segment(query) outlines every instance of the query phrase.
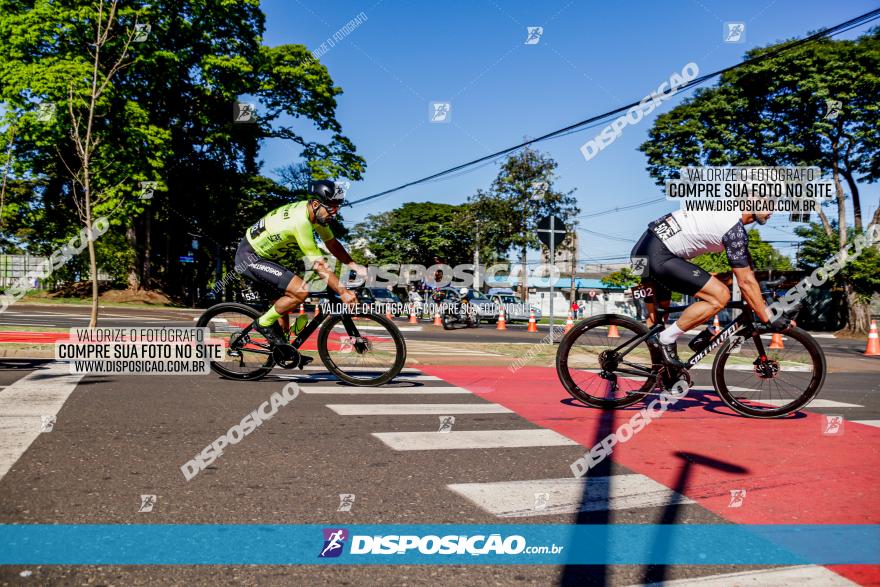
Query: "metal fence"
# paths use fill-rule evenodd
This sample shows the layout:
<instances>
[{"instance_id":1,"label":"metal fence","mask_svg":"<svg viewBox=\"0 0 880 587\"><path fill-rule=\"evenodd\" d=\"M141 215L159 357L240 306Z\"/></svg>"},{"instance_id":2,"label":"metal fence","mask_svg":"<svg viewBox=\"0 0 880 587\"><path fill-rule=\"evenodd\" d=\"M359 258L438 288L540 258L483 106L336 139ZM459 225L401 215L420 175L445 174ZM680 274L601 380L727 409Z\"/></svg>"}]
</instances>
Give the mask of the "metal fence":
<instances>
[{"instance_id":1,"label":"metal fence","mask_svg":"<svg viewBox=\"0 0 880 587\"><path fill-rule=\"evenodd\" d=\"M49 259L47 257L24 254L22 255L0 255L0 289L4 289L12 285L21 278L27 276L29 272L37 272L40 265ZM31 290L39 290L46 289L46 285L43 280L31 278L29 283ZM110 280L111 276L105 272L98 270L98 279L102 281ZM82 278L87 278L87 275Z\"/></svg>"}]
</instances>

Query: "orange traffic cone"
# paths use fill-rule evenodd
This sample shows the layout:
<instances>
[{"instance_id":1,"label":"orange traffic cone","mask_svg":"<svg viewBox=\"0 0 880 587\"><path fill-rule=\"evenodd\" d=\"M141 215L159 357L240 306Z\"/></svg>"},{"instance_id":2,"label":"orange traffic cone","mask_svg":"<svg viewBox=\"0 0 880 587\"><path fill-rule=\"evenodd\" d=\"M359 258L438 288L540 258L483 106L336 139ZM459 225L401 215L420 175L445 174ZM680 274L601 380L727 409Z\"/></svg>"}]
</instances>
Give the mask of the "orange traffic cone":
<instances>
[{"instance_id":1,"label":"orange traffic cone","mask_svg":"<svg viewBox=\"0 0 880 587\"><path fill-rule=\"evenodd\" d=\"M499 330L506 330L506 323L505 314L503 306L500 306L498 317L496 329Z\"/></svg>"},{"instance_id":2,"label":"orange traffic cone","mask_svg":"<svg viewBox=\"0 0 880 587\"><path fill-rule=\"evenodd\" d=\"M771 343L769 347L771 349L784 349L784 345L782 335L778 333L774 333L771 339Z\"/></svg>"},{"instance_id":3,"label":"orange traffic cone","mask_svg":"<svg viewBox=\"0 0 880 587\"><path fill-rule=\"evenodd\" d=\"M570 311L567 316L567 319L564 328L564 332L568 332L572 329L574 324L573 321L572 313Z\"/></svg>"},{"instance_id":4,"label":"orange traffic cone","mask_svg":"<svg viewBox=\"0 0 880 587\"><path fill-rule=\"evenodd\" d=\"M441 326L443 325L439 309L436 309L435 312L433 321L433 325L436 326Z\"/></svg>"},{"instance_id":5,"label":"orange traffic cone","mask_svg":"<svg viewBox=\"0 0 880 587\"><path fill-rule=\"evenodd\" d=\"M415 311L415 307L414 305L410 305L409 319L409 323L412 324L416 324L418 323L417 316Z\"/></svg>"},{"instance_id":6,"label":"orange traffic cone","mask_svg":"<svg viewBox=\"0 0 880 587\"><path fill-rule=\"evenodd\" d=\"M714 318L713 324L713 328L714 334L718 334L721 330L721 327L719 319L717 313Z\"/></svg>"},{"instance_id":7,"label":"orange traffic cone","mask_svg":"<svg viewBox=\"0 0 880 587\"><path fill-rule=\"evenodd\" d=\"M530 309L530 313L528 323L528 327L527 332L538 332L538 331L534 309Z\"/></svg>"},{"instance_id":8,"label":"orange traffic cone","mask_svg":"<svg viewBox=\"0 0 880 587\"><path fill-rule=\"evenodd\" d=\"M320 312L320 308L318 304L317 303L315 304L314 315L315 317L319 316Z\"/></svg>"},{"instance_id":9,"label":"orange traffic cone","mask_svg":"<svg viewBox=\"0 0 880 587\"><path fill-rule=\"evenodd\" d=\"M868 337L867 346L864 355L869 356L880 356L880 338L878 338L878 331L876 321L872 320Z\"/></svg>"},{"instance_id":10,"label":"orange traffic cone","mask_svg":"<svg viewBox=\"0 0 880 587\"><path fill-rule=\"evenodd\" d=\"M617 326L612 324L608 328L608 332L607 337L610 338L619 338L620 336Z\"/></svg>"},{"instance_id":11,"label":"orange traffic cone","mask_svg":"<svg viewBox=\"0 0 880 587\"><path fill-rule=\"evenodd\" d=\"M299 315L304 315L305 313L304 307L304 303L302 303L299 308Z\"/></svg>"}]
</instances>

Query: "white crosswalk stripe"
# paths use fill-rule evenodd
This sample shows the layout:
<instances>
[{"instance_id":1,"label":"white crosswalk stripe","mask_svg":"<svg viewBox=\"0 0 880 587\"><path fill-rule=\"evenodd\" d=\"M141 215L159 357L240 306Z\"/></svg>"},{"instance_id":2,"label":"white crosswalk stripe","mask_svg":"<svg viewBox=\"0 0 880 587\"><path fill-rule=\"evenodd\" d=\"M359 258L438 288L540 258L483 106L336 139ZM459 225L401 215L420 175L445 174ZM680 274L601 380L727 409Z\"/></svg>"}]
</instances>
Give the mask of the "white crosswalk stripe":
<instances>
[{"instance_id":1,"label":"white crosswalk stripe","mask_svg":"<svg viewBox=\"0 0 880 587\"><path fill-rule=\"evenodd\" d=\"M824 567L816 565L804 565L791 567L764 569L667 581L662 582L663 586L712 586L725 587L731 586L742 587L788 587L795 584L801 587L840 587L858 585ZM652 583L651 586L660 586L660 583Z\"/></svg>"},{"instance_id":2,"label":"white crosswalk stripe","mask_svg":"<svg viewBox=\"0 0 880 587\"><path fill-rule=\"evenodd\" d=\"M57 415L61 408L80 380L83 375L70 375L68 363L50 363L47 367L36 370L9 386L0 395L0 479L4 476L14 464L41 433L42 418Z\"/></svg>"},{"instance_id":3,"label":"white crosswalk stripe","mask_svg":"<svg viewBox=\"0 0 880 587\"><path fill-rule=\"evenodd\" d=\"M518 430L455 431L446 433L432 432L377 432L371 434L393 449L400 451L423 450L444 450L510 448L565 446L577 446L577 443L551 430L545 429L526 429Z\"/></svg>"},{"instance_id":4,"label":"white crosswalk stripe","mask_svg":"<svg viewBox=\"0 0 880 587\"><path fill-rule=\"evenodd\" d=\"M462 414L488 414L513 413L509 409L497 404L488 403L470 404L329 404L325 406L340 415L351 416L392 415L439 415Z\"/></svg>"},{"instance_id":5,"label":"white crosswalk stripe","mask_svg":"<svg viewBox=\"0 0 880 587\"><path fill-rule=\"evenodd\" d=\"M874 427L880 427L880 420L855 420L852 422L856 423Z\"/></svg>"},{"instance_id":6,"label":"white crosswalk stripe","mask_svg":"<svg viewBox=\"0 0 880 587\"><path fill-rule=\"evenodd\" d=\"M820 399L815 399L806 406L808 408L859 408L864 406L857 404L843 402L818 398ZM754 401L774 406L782 406L791 403L792 399L755 399Z\"/></svg>"},{"instance_id":7,"label":"white crosswalk stripe","mask_svg":"<svg viewBox=\"0 0 880 587\"><path fill-rule=\"evenodd\" d=\"M365 396L376 395L438 395L471 394L468 390L458 387L381 387L375 388L337 385L329 386L324 386L302 385L300 388L301 392L309 394L340 395L361 395Z\"/></svg>"},{"instance_id":8,"label":"white crosswalk stripe","mask_svg":"<svg viewBox=\"0 0 880 587\"><path fill-rule=\"evenodd\" d=\"M471 349L466 346L451 346L422 341L407 341L407 355L420 354L445 355L489 356L499 357L503 355L482 350Z\"/></svg>"},{"instance_id":9,"label":"white crosswalk stripe","mask_svg":"<svg viewBox=\"0 0 880 587\"><path fill-rule=\"evenodd\" d=\"M637 474L626 474L610 477L595 477L550 479L480 483L451 484L446 487L466 498L482 509L498 517L513 518L574 513L585 511L602 511L666 506L672 504L691 504L695 502L643 475Z\"/></svg>"}]
</instances>

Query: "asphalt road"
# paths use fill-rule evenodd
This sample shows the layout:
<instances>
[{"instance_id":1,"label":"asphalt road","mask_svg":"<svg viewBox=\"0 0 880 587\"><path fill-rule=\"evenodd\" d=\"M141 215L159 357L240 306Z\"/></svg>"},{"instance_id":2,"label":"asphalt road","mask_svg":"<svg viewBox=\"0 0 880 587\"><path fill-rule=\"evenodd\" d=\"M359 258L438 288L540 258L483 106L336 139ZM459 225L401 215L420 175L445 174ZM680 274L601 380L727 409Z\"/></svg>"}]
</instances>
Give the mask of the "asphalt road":
<instances>
[{"instance_id":1,"label":"asphalt road","mask_svg":"<svg viewBox=\"0 0 880 587\"><path fill-rule=\"evenodd\" d=\"M740 474L722 482L702 482L692 491L675 492L649 469L608 461L599 479L572 487L570 464L582 455L586 446L536 423L528 409L495 410L518 395L501 384L492 389L470 385L476 392L410 369L381 396L338 385L319 370L292 374L279 370L260 382L231 382L211 375L199 377L86 376L74 382L63 367L19 361L0 364L0 400L37 379L62 378L71 386L52 431L40 434L0 480L0 523L100 523L271 524L460 523L646 523L717 524L734 522L700 501L726 499L731 487L767 485L766 474ZM15 566L0 568L0 579L11 584L214 584L218 583L259 584L550 584L632 585L665 580L706 577L745 571L752 567L673 566L553 567L513 566L469 567L111 567ZM740 431L736 442L754 448L761 438L751 438L749 428L762 429L761 423L719 413L717 401L702 393L682 412L699 418L671 419L676 428L634 438L627 448L702 453L708 449L683 433L698 424L708 440L713 432L709 421L733 422ZM304 393L193 480L186 482L178 467L289 381L298 381ZM839 405L810 412L845 412L848 420L880 420L878 377L833 374L822 397ZM571 405L552 380L544 389L529 392L543 396L581 426L595 425L604 413ZM769 448L749 453L749 458L779 466L796 459L798 450L816 450L823 439L816 427L815 446L796 446L780 453ZM491 431L490 437L512 436L491 447L435 446L471 431ZM534 493L544 490L552 495L549 511L533 510ZM439 414L457 414L452 434L438 434ZM141 494L158 496L153 512L138 513ZM754 498L755 516L770 508L779 515L781 505ZM338 512L340 493L356 495L351 512ZM878 500L876 485L862 498L866 516ZM823 567L808 570L814 580L840 578ZM451 379L469 376L459 369L433 368L430 373L448 373ZM427 444L395 434L418 431L428 436ZM753 466L740 452L737 464L746 472ZM418 413L433 404L443 404L437 412ZM697 385L705 384L705 373L699 373ZM876 433L876 428L846 423ZM544 433L536 442L529 435ZM502 484L520 480L521 486Z\"/></svg>"},{"instance_id":2,"label":"asphalt road","mask_svg":"<svg viewBox=\"0 0 880 587\"><path fill-rule=\"evenodd\" d=\"M549 326L545 324L538 325L539 333L527 333L527 324L520 323L508 324L506 331L498 331L494 325L484 323L478 328L468 328L445 330L423 320L414 326L404 318L396 318L396 322L408 340L439 340L451 342L494 343L536 343L549 334ZM20 327L29 326L48 328L64 328L81 327L88 323L89 308L84 306L59 305L16 304L0 315L0 330L5 325ZM203 311L199 309L155 308L148 309L111 307L101 309L99 322L101 326L119 327L134 326L190 326ZM865 340L837 339L828 333L814 333L826 353L857 357L865 350ZM686 342L691 337L685 336L682 340Z\"/></svg>"},{"instance_id":3,"label":"asphalt road","mask_svg":"<svg viewBox=\"0 0 880 587\"><path fill-rule=\"evenodd\" d=\"M634 437L586 477L573 478L571 464L631 413L590 410L570 400L550 368L527 367L512 375L504 366L438 365L410 366L399 380L368 393L341 385L319 368L304 373L279 370L259 382L234 382L214 376L70 376L64 366L52 362L0 359L0 524L323 524L584 524L877 523L880 516L880 360L860 357L857 341L820 339L830 356L849 369L830 373L817 401L797 417L779 421L749 420L732 415L710 389L709 370L694 371L695 387L689 397ZM679 580L694 584L784 584L845 585L880 581L880 567L778 568L736 566L273 566L14 566L0 567L1 584L246 584L506 585L510 584L633 585ZM290 381L298 382L303 393L189 482L179 467ZM491 329L445 332L428 324L415 331L401 319L406 339L419 342L534 342L537 335L516 327L502 333ZM191 325L194 313L180 310L138 311L108 308L106 325ZM82 309L17 306L0 316L0 324L14 319L61 326L82 325ZM839 435L823 434L825 415L840 415L845 421ZM152 512L139 512L142 494L158 496ZM440 416L456 416L451 433L438 433ZM339 511L340 494L356 495L351 511ZM56 416L52 431L39 433L42 415ZM732 506L731 490L748 490L742 505ZM535 508L537 493L550 495L547 508Z\"/></svg>"}]
</instances>

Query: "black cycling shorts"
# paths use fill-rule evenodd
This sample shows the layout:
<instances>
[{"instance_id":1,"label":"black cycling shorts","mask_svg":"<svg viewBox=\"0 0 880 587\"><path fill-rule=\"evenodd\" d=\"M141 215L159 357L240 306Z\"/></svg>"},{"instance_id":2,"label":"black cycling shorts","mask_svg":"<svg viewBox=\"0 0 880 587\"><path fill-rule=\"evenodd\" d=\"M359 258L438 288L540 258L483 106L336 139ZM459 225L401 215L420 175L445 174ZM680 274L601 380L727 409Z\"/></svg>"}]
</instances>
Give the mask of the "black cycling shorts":
<instances>
[{"instance_id":1,"label":"black cycling shorts","mask_svg":"<svg viewBox=\"0 0 880 587\"><path fill-rule=\"evenodd\" d=\"M290 282L297 275L276 262L263 258L256 254L253 248L246 238L242 238L235 256L235 263L236 271L260 285L276 290L281 293L285 292Z\"/></svg>"},{"instance_id":2,"label":"black cycling shorts","mask_svg":"<svg viewBox=\"0 0 880 587\"><path fill-rule=\"evenodd\" d=\"M711 278L710 274L696 265L673 254L651 230L647 230L635 245L631 252L631 257L645 259L646 262L637 264L644 269L641 275L643 284L652 285L655 290L654 295L657 302L670 300L673 291L689 295L693 295L700 291Z\"/></svg>"}]
</instances>

